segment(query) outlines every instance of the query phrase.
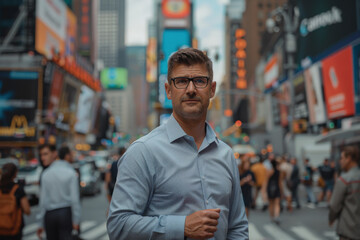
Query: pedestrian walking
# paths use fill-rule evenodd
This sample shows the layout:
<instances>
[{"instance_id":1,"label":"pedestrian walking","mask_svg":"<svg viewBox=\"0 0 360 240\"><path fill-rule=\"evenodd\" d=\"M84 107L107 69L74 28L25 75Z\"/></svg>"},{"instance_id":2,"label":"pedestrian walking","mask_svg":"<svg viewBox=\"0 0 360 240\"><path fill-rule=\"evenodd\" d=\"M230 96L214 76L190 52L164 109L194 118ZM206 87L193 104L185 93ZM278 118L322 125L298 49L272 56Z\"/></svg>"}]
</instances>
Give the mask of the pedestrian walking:
<instances>
[{"instance_id":1,"label":"pedestrian walking","mask_svg":"<svg viewBox=\"0 0 360 240\"><path fill-rule=\"evenodd\" d=\"M282 192L281 186L282 182L281 173L279 169L279 164L277 160L273 159L271 161L272 169L270 172L269 179L268 177L267 191L269 202L269 212L271 220L278 224L280 223L279 217L280 215L280 204L281 190Z\"/></svg>"},{"instance_id":2,"label":"pedestrian walking","mask_svg":"<svg viewBox=\"0 0 360 240\"><path fill-rule=\"evenodd\" d=\"M330 163L328 159L324 159L324 161L322 165L318 167L318 170L320 174L320 177L323 179L324 183L322 190L319 194L318 198L318 202L319 202L323 201L326 196L326 200L328 204L329 203L333 189L334 185L335 177L335 168L330 165Z\"/></svg>"},{"instance_id":3,"label":"pedestrian walking","mask_svg":"<svg viewBox=\"0 0 360 240\"><path fill-rule=\"evenodd\" d=\"M346 146L341 153L340 165L343 172L339 178L337 178L334 188L329 207L329 224L332 225L336 219L338 221L337 227L336 231L340 238L340 240L360 240L360 168L359 170L360 159L359 148L356 146Z\"/></svg>"},{"instance_id":4,"label":"pedestrian walking","mask_svg":"<svg viewBox=\"0 0 360 240\"><path fill-rule=\"evenodd\" d=\"M41 184L41 177L45 169L49 167L57 158L58 157L57 154L56 145L44 144L38 147L40 158L40 163L43 168L43 169L40 175L40 186Z\"/></svg>"},{"instance_id":5,"label":"pedestrian walking","mask_svg":"<svg viewBox=\"0 0 360 240\"><path fill-rule=\"evenodd\" d=\"M293 165L291 174L290 178L287 183L288 186L291 192L292 200L293 201L295 201L296 207L298 209L302 208L301 207L298 195L298 187L301 181L300 178L300 173L299 168L297 164L297 159L295 158L291 158L290 163Z\"/></svg>"},{"instance_id":6,"label":"pedestrian walking","mask_svg":"<svg viewBox=\"0 0 360 240\"><path fill-rule=\"evenodd\" d=\"M303 175L303 179L302 181L305 187L307 196L307 200L309 204L309 208L310 207L314 208L317 203L313 190L313 174L315 169L311 166L310 161L307 157L304 161L305 171Z\"/></svg>"},{"instance_id":7,"label":"pedestrian walking","mask_svg":"<svg viewBox=\"0 0 360 240\"><path fill-rule=\"evenodd\" d=\"M5 163L2 168L0 182L0 239L9 240L18 240L22 239L22 232L24 224L23 214L30 215L30 205L25 192L22 185L15 183L15 179L18 171L17 166L13 163Z\"/></svg>"},{"instance_id":8,"label":"pedestrian walking","mask_svg":"<svg viewBox=\"0 0 360 240\"><path fill-rule=\"evenodd\" d=\"M134 239L171 239L175 240L212 238L217 240L232 239L240 240L248 238L248 223L245 212L245 208L241 191L237 163L231 148L216 137L215 133L206 121L207 111L210 99L215 95L216 83L213 78L212 62L201 50L186 48L173 53L168 62L168 80L165 84L167 97L172 100L173 112L167 122L133 143L124 154L118 167L117 179L111 203L107 225L108 233L111 240Z\"/></svg>"},{"instance_id":9,"label":"pedestrian walking","mask_svg":"<svg viewBox=\"0 0 360 240\"><path fill-rule=\"evenodd\" d=\"M255 192L252 204L252 208L255 209L256 207L256 201L258 197L259 193L260 193L262 200L263 203L267 203L268 201L266 191L266 186L265 188L266 183L266 179L267 171L266 167L262 164L263 160L260 155L259 161L252 165L251 167L251 171L254 173L255 177Z\"/></svg>"},{"instance_id":10,"label":"pedestrian walking","mask_svg":"<svg viewBox=\"0 0 360 240\"><path fill-rule=\"evenodd\" d=\"M285 200L286 204L286 207L288 211L292 211L292 196L290 188L289 188L287 183L289 182L293 168L293 164L292 166L287 160L286 157L282 157L281 160L279 168L280 170L280 174L282 175L281 180L282 178L282 189L283 187L282 195L282 199Z\"/></svg>"},{"instance_id":11,"label":"pedestrian walking","mask_svg":"<svg viewBox=\"0 0 360 240\"><path fill-rule=\"evenodd\" d=\"M125 153L126 149L125 147L120 147L122 148L119 148L118 152L112 156L113 160L113 161L109 166L108 170L105 175L105 187L107 191L107 197L110 203L116 181L118 170L118 165L119 161L118 161L122 156Z\"/></svg>"},{"instance_id":12,"label":"pedestrian walking","mask_svg":"<svg viewBox=\"0 0 360 240\"><path fill-rule=\"evenodd\" d=\"M37 232L38 236L41 240L44 229L45 229L47 240L67 240L72 238L72 229L79 231L80 213L80 204L79 183L77 174L71 164L73 161L72 151L66 146L62 146L58 152L60 159L53 162L44 172L41 179L42 183L40 190L40 194L39 213L38 218L40 226Z\"/></svg>"},{"instance_id":13,"label":"pedestrian walking","mask_svg":"<svg viewBox=\"0 0 360 240\"><path fill-rule=\"evenodd\" d=\"M255 182L256 182L254 173L250 170L250 161L248 156L244 156L241 162L239 167L240 179L240 184L243 195L243 196L245 207L247 217L249 217L249 212L251 207L252 201L252 187L255 186Z\"/></svg>"}]
</instances>

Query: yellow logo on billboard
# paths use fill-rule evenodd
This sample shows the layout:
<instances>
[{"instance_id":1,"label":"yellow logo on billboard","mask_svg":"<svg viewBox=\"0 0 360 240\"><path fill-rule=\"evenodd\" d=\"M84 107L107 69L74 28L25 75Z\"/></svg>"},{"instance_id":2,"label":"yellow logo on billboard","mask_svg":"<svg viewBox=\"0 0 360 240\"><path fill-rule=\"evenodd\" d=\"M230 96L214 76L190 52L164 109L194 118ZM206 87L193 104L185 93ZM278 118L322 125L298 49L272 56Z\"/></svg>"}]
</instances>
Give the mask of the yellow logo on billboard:
<instances>
[{"instance_id":1,"label":"yellow logo on billboard","mask_svg":"<svg viewBox=\"0 0 360 240\"><path fill-rule=\"evenodd\" d=\"M35 127L29 127L28 124L26 117L23 115L14 115L12 119L10 127L0 127L0 136L9 137L14 137L21 138L26 136L27 137L34 137L36 132L36 131Z\"/></svg>"}]
</instances>

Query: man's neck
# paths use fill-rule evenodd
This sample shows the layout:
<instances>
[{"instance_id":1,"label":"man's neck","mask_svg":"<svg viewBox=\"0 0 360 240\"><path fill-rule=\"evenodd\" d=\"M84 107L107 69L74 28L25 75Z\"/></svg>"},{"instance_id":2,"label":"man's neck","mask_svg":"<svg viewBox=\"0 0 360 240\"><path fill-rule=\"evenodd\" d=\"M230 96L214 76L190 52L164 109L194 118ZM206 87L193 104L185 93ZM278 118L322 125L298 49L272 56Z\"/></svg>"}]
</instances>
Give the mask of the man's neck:
<instances>
[{"instance_id":1,"label":"man's neck","mask_svg":"<svg viewBox=\"0 0 360 240\"><path fill-rule=\"evenodd\" d=\"M349 165L348 170L346 172L350 171L351 169L359 167L358 166L358 164L357 163L352 161Z\"/></svg>"},{"instance_id":2,"label":"man's neck","mask_svg":"<svg viewBox=\"0 0 360 240\"><path fill-rule=\"evenodd\" d=\"M193 137L197 146L198 150L199 149L205 137L206 133L205 124L205 120L187 120L179 119L178 117L174 116L174 117L186 134Z\"/></svg>"}]
</instances>

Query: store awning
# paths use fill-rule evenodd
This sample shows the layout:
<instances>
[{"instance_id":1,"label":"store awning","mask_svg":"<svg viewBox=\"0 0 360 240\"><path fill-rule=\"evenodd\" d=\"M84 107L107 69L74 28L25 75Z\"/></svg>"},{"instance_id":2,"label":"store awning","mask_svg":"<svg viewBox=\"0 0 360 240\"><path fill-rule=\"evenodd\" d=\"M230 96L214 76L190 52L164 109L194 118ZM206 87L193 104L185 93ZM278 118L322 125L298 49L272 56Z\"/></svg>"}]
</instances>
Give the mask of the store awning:
<instances>
[{"instance_id":1,"label":"store awning","mask_svg":"<svg viewBox=\"0 0 360 240\"><path fill-rule=\"evenodd\" d=\"M360 135L360 124L358 124L351 127L347 129L339 129L328 132L326 135L322 135L318 137L318 139L314 142L318 143L322 143L330 141L335 141L342 140L344 141L352 139L350 138L359 137Z\"/></svg>"}]
</instances>

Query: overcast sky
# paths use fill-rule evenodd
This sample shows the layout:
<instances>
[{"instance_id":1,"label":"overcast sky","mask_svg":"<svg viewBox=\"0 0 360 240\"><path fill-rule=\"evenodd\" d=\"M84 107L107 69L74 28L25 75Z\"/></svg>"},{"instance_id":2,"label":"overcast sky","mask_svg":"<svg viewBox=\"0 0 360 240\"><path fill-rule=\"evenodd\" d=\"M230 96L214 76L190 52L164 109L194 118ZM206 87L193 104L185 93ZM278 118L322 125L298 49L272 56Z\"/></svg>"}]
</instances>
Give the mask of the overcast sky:
<instances>
[{"instance_id":1,"label":"overcast sky","mask_svg":"<svg viewBox=\"0 0 360 240\"><path fill-rule=\"evenodd\" d=\"M220 82L223 75L224 63L223 59L224 55L224 5L230 1L228 0L193 0L194 5L195 29L195 34L199 41L199 48L202 50L209 49L209 55L212 59L215 52L218 51L220 55L220 60L216 63L214 60L214 79ZM154 7L153 0L126 0L126 45L146 45L148 40L148 33L147 29L149 20L153 17Z\"/></svg>"}]
</instances>

